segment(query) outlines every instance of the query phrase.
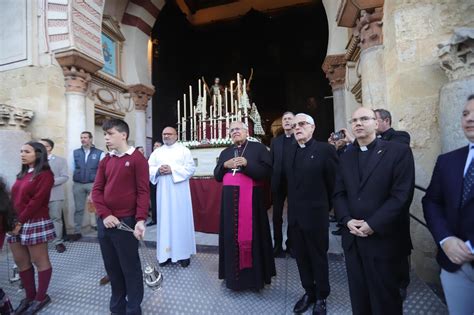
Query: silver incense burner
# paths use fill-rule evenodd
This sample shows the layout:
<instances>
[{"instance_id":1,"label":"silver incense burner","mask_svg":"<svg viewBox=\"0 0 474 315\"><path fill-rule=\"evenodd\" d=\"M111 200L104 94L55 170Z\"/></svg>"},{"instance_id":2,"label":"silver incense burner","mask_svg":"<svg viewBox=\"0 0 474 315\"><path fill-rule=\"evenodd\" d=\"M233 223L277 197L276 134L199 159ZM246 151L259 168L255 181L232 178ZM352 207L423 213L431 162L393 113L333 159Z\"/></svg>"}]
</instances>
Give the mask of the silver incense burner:
<instances>
[{"instance_id":1,"label":"silver incense burner","mask_svg":"<svg viewBox=\"0 0 474 315\"><path fill-rule=\"evenodd\" d=\"M159 270L156 261L155 257L154 257L143 239L140 239L141 255L143 259L143 273L145 282L148 287L154 290L161 288L163 280L163 274ZM134 233L134 230L122 221L117 227L118 229Z\"/></svg>"}]
</instances>

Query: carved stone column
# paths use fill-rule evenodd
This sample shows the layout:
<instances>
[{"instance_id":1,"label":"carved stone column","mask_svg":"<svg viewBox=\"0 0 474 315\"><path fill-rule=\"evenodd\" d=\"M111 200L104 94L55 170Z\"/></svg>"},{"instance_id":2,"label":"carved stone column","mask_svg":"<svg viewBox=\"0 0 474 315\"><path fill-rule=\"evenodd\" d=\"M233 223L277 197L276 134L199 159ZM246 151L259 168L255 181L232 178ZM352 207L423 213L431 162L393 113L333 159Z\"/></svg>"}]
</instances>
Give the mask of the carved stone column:
<instances>
[{"instance_id":1,"label":"carved stone column","mask_svg":"<svg viewBox=\"0 0 474 315\"><path fill-rule=\"evenodd\" d=\"M370 11L362 10L359 18L354 29L354 36L360 38L359 46L361 50L359 64L359 70L361 74L362 104L364 107L375 108L386 108L386 84L384 67L383 42L382 28L383 24L382 20L383 14L382 8L376 8Z\"/></svg>"},{"instance_id":2,"label":"carved stone column","mask_svg":"<svg viewBox=\"0 0 474 315\"><path fill-rule=\"evenodd\" d=\"M17 107L5 104L0 104L0 147L3 148L0 160L0 171L1 175L6 181L9 188L14 182L21 163L19 151L22 145L30 140L31 140L31 134L26 131L31 121L34 117L34 112L30 110Z\"/></svg>"},{"instance_id":3,"label":"carved stone column","mask_svg":"<svg viewBox=\"0 0 474 315\"><path fill-rule=\"evenodd\" d=\"M468 96L473 93L474 79L474 28L460 28L455 30L451 39L438 45L439 50L438 53L441 67L445 72L450 81L441 88L440 95L440 100L439 125L441 133L442 151L444 153L460 147L466 144L466 139L460 127L460 117Z\"/></svg>"},{"instance_id":4,"label":"carved stone column","mask_svg":"<svg viewBox=\"0 0 474 315\"><path fill-rule=\"evenodd\" d=\"M345 54L338 54L334 55L327 55L323 63L322 68L326 75L326 77L329 81L332 88L333 96L334 120L335 125L335 129L338 130L346 126L347 115L351 114L346 111L345 95L344 86L345 88L346 67L346 63Z\"/></svg>"},{"instance_id":5,"label":"carved stone column","mask_svg":"<svg viewBox=\"0 0 474 315\"><path fill-rule=\"evenodd\" d=\"M129 86L129 91L135 106L135 146L146 146L146 109L151 98L155 92L154 87L142 84L137 84Z\"/></svg>"},{"instance_id":6,"label":"carved stone column","mask_svg":"<svg viewBox=\"0 0 474 315\"><path fill-rule=\"evenodd\" d=\"M70 153L80 145L79 141L81 132L86 130L86 94L91 78L90 74L81 69L77 69L74 65L70 67L63 67L63 72L65 79L65 84L66 90L65 94L66 98L67 127L67 134L66 149L68 153L68 159L71 155Z\"/></svg>"}]
</instances>

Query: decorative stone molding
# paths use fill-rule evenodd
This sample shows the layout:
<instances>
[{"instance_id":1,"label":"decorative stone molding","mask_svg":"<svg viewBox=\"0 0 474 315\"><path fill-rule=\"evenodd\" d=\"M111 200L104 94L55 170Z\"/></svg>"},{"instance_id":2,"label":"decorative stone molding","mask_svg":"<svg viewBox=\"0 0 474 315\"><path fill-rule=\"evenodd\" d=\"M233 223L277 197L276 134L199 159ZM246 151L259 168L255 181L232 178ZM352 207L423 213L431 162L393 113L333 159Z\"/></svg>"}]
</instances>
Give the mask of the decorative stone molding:
<instances>
[{"instance_id":1,"label":"decorative stone molding","mask_svg":"<svg viewBox=\"0 0 474 315\"><path fill-rule=\"evenodd\" d=\"M383 24L382 20L383 18L383 8L382 7L378 8L375 8L371 14L365 10L361 10L361 15L354 30L354 35L360 38L360 45L361 50L378 45L381 45L383 42L383 32L382 28Z\"/></svg>"},{"instance_id":2,"label":"decorative stone molding","mask_svg":"<svg viewBox=\"0 0 474 315\"><path fill-rule=\"evenodd\" d=\"M359 59L360 55L360 45L359 47L360 41L360 37L354 34L353 33L346 47L346 51L345 58L348 61L356 61Z\"/></svg>"},{"instance_id":3,"label":"decorative stone molding","mask_svg":"<svg viewBox=\"0 0 474 315\"><path fill-rule=\"evenodd\" d=\"M336 55L327 55L323 63L322 68L331 84L333 90L344 87L346 70L346 63L345 54L340 54Z\"/></svg>"},{"instance_id":4,"label":"decorative stone molding","mask_svg":"<svg viewBox=\"0 0 474 315\"><path fill-rule=\"evenodd\" d=\"M368 10L373 9L379 7L383 7L384 3L384 0L341 0L336 17L336 19L338 26L351 28L355 26L358 19L362 10Z\"/></svg>"},{"instance_id":5,"label":"decorative stone molding","mask_svg":"<svg viewBox=\"0 0 474 315\"><path fill-rule=\"evenodd\" d=\"M438 44L439 51L438 52L438 56L440 59L440 66L446 73L450 81L456 80L474 75L474 28L459 28L454 30L454 33L450 40L442 43Z\"/></svg>"},{"instance_id":6,"label":"decorative stone molding","mask_svg":"<svg viewBox=\"0 0 474 315\"><path fill-rule=\"evenodd\" d=\"M103 67L103 63L99 62L96 60L75 49L71 49L55 53L55 56L58 62L61 67L71 67L73 66L77 68L83 69L85 72L94 73Z\"/></svg>"},{"instance_id":7,"label":"decorative stone molding","mask_svg":"<svg viewBox=\"0 0 474 315\"><path fill-rule=\"evenodd\" d=\"M24 109L4 104L0 104L0 128L5 127L12 129L17 129L26 128L34 116L34 112L32 110Z\"/></svg>"},{"instance_id":8,"label":"decorative stone molding","mask_svg":"<svg viewBox=\"0 0 474 315\"><path fill-rule=\"evenodd\" d=\"M149 86L142 84L136 84L134 85L130 85L128 89L135 105L135 109L145 111L148 104L148 102L155 92L155 88L151 86Z\"/></svg>"},{"instance_id":9,"label":"decorative stone molding","mask_svg":"<svg viewBox=\"0 0 474 315\"><path fill-rule=\"evenodd\" d=\"M351 90L351 92L354 96L356 100L358 103L362 103L362 81L360 78L356 84L355 84Z\"/></svg>"},{"instance_id":10,"label":"decorative stone molding","mask_svg":"<svg viewBox=\"0 0 474 315\"><path fill-rule=\"evenodd\" d=\"M91 78L90 74L81 69L78 70L76 67L73 66L69 68L67 67L63 67L63 73L65 78L65 82L66 92L73 92L86 93Z\"/></svg>"}]
</instances>

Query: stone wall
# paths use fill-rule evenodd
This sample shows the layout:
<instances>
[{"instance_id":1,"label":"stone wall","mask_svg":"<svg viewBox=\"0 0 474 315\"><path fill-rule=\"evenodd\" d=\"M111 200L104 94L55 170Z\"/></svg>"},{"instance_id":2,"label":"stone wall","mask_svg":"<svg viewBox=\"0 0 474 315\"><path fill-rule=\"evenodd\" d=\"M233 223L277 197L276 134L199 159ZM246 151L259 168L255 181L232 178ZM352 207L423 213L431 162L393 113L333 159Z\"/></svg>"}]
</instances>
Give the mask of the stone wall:
<instances>
[{"instance_id":1,"label":"stone wall","mask_svg":"<svg viewBox=\"0 0 474 315\"><path fill-rule=\"evenodd\" d=\"M439 65L437 44L451 37L454 27L473 25L474 21L474 2L467 0L457 0L449 1L427 0L414 1L406 0L385 1L383 34L384 38L384 62L386 81L387 109L391 111L394 118L393 124L395 128L409 131L412 137L412 148L415 156L416 166L416 183L424 187L428 186L436 159L441 151L441 144L439 108L439 93L442 86L447 83L448 79ZM412 234L415 248L412 258L412 264L418 274L428 282L438 282L438 267L434 259L435 247L432 237L426 229L417 223L412 223ZM411 211L418 217L423 218L420 200L423 194L417 190ZM452 136L461 136L458 132Z\"/></svg>"},{"instance_id":2,"label":"stone wall","mask_svg":"<svg viewBox=\"0 0 474 315\"><path fill-rule=\"evenodd\" d=\"M32 122L26 127L26 131L30 133L33 139L44 137L50 137L56 144L54 152L59 155L63 155L65 142L64 134L66 126L65 121L66 114L64 90L64 79L62 71L58 66L50 65L52 66L39 66L18 68L13 70L5 71L0 73L0 103L31 110L35 113Z\"/></svg>"}]
</instances>

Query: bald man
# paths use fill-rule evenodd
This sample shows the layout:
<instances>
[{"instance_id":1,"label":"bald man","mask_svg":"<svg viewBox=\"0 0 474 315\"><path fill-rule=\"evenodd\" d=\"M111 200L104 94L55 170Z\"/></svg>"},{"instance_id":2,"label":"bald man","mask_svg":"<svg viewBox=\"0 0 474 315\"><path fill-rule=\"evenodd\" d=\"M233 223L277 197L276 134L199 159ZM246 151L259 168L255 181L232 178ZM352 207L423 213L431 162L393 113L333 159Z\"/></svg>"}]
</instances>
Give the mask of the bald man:
<instances>
[{"instance_id":1,"label":"bald man","mask_svg":"<svg viewBox=\"0 0 474 315\"><path fill-rule=\"evenodd\" d=\"M359 108L353 114L349 122L355 137L354 150L348 151L341 156L336 178L335 192L333 201L337 219L343 224L342 241L345 256L353 314L402 314L402 300L399 290L399 268L402 259L406 257L403 233L409 233L402 225L407 214L409 202L414 190L414 160L410 147L404 144L384 141L375 137L378 124L374 111L366 108Z\"/></svg>"},{"instance_id":2,"label":"bald man","mask_svg":"<svg viewBox=\"0 0 474 315\"><path fill-rule=\"evenodd\" d=\"M265 146L261 143L248 141L248 127L240 121L234 121L229 125L230 133L233 144L221 152L214 173L215 180L223 183L220 219L219 244L219 279L224 279L227 288L237 291L250 289L261 290L265 284L270 284L272 278L276 273L272 249L271 235L267 213L263 205L264 193L262 181L270 177L272 168L270 154Z\"/></svg>"},{"instance_id":3,"label":"bald man","mask_svg":"<svg viewBox=\"0 0 474 315\"><path fill-rule=\"evenodd\" d=\"M190 150L177 142L177 130L171 127L165 127L162 133L162 136L164 145L154 150L148 161L149 164L150 182L156 185L157 229L157 258L161 266L170 262L179 262L183 268L190 265L190 256L196 253L195 236L189 180L193 175L195 170L195 165Z\"/></svg>"}]
</instances>

